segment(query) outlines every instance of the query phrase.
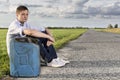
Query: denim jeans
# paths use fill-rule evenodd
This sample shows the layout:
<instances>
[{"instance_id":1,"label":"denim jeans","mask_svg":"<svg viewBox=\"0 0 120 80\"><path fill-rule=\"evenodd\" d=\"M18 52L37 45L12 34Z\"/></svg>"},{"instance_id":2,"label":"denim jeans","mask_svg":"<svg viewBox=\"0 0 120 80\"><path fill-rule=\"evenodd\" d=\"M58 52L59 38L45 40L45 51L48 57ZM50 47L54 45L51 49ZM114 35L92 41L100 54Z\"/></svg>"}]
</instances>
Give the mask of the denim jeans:
<instances>
[{"instance_id":1,"label":"denim jeans","mask_svg":"<svg viewBox=\"0 0 120 80\"><path fill-rule=\"evenodd\" d=\"M48 39L46 38L38 38L39 40L38 44L40 47L40 53L42 57L45 61L49 63L50 61L51 63L52 59L57 58L57 55L55 49L53 45L47 46L47 43ZM45 33L47 32L42 32Z\"/></svg>"}]
</instances>

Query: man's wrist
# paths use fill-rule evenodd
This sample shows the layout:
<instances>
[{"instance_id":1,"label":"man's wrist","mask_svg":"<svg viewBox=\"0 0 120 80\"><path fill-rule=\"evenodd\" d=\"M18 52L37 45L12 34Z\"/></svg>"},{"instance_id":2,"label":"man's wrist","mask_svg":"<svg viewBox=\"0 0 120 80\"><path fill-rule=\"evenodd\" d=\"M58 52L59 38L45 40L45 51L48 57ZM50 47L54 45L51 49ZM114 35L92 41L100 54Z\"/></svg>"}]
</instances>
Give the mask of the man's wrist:
<instances>
[{"instance_id":1,"label":"man's wrist","mask_svg":"<svg viewBox=\"0 0 120 80\"><path fill-rule=\"evenodd\" d=\"M51 36L47 35L47 38L50 39L50 37Z\"/></svg>"}]
</instances>

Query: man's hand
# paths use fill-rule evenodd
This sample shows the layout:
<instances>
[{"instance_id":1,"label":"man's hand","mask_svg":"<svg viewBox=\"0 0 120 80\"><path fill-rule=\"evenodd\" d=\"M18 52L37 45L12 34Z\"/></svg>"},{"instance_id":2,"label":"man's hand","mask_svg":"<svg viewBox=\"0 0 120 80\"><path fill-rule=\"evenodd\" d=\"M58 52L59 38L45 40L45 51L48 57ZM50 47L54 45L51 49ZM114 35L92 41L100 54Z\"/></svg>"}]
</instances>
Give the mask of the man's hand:
<instances>
[{"instance_id":1,"label":"man's hand","mask_svg":"<svg viewBox=\"0 0 120 80\"><path fill-rule=\"evenodd\" d=\"M53 44L53 42L49 40L47 42L47 46L49 46Z\"/></svg>"},{"instance_id":2,"label":"man's hand","mask_svg":"<svg viewBox=\"0 0 120 80\"><path fill-rule=\"evenodd\" d=\"M49 36L48 40L49 38L49 42L50 40L52 43L56 41L55 40L53 37Z\"/></svg>"}]
</instances>

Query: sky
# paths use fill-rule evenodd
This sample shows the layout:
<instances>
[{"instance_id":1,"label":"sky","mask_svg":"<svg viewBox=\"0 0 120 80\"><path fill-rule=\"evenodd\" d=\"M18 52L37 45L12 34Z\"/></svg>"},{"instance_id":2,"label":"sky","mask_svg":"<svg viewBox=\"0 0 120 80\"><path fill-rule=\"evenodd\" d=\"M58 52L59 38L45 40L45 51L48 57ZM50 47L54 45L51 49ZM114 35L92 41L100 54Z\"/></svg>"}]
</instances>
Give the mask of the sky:
<instances>
[{"instance_id":1,"label":"sky","mask_svg":"<svg viewBox=\"0 0 120 80\"><path fill-rule=\"evenodd\" d=\"M118 19L119 21L120 17L120 0L0 0L0 15L5 14L15 14L16 7L19 5L25 5L29 8L30 12L30 15L35 16L37 16L41 18L48 18L55 19L53 18L62 19Z\"/></svg>"}]
</instances>

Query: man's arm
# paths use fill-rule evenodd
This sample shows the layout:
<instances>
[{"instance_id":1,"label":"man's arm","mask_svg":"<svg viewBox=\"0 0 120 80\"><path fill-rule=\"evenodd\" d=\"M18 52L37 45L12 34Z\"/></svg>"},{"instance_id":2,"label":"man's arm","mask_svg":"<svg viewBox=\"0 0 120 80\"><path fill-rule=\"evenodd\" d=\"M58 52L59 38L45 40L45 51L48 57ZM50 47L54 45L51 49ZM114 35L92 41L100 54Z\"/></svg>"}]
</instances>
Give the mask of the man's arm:
<instances>
[{"instance_id":1,"label":"man's arm","mask_svg":"<svg viewBox=\"0 0 120 80\"><path fill-rule=\"evenodd\" d=\"M45 30L49 36L50 35L53 39L54 38L52 34L49 29L46 28ZM53 44L54 43L48 40L47 42L47 46L49 46Z\"/></svg>"},{"instance_id":2,"label":"man's arm","mask_svg":"<svg viewBox=\"0 0 120 80\"><path fill-rule=\"evenodd\" d=\"M54 38L53 38L49 35L43 33L36 30L30 29L24 29L23 32L25 35L34 36L35 37L39 37L46 38L53 42L55 42Z\"/></svg>"},{"instance_id":3,"label":"man's arm","mask_svg":"<svg viewBox=\"0 0 120 80\"><path fill-rule=\"evenodd\" d=\"M49 36L50 35L52 38L53 36L49 29L46 28L45 30Z\"/></svg>"}]
</instances>

